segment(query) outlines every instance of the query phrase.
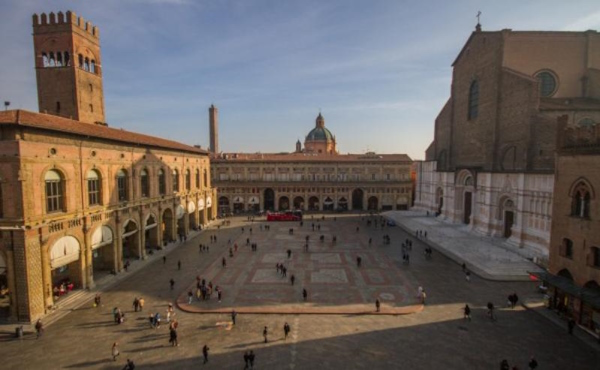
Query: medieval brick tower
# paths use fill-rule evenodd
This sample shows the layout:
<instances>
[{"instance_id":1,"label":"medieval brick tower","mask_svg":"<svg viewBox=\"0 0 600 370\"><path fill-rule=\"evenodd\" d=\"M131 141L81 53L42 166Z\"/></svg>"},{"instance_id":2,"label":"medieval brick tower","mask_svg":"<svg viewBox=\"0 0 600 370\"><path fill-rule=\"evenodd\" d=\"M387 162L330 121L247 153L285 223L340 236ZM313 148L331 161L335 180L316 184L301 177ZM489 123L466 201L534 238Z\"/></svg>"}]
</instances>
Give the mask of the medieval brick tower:
<instances>
[{"instance_id":1,"label":"medieval brick tower","mask_svg":"<svg viewBox=\"0 0 600 370\"><path fill-rule=\"evenodd\" d=\"M46 113L74 119L87 123L96 124L105 124L105 119L101 60L98 28L72 12L68 10L64 15L62 12L37 15L33 14L33 27L34 47L39 109L41 113Z\"/></svg>"},{"instance_id":2,"label":"medieval brick tower","mask_svg":"<svg viewBox=\"0 0 600 370\"><path fill-rule=\"evenodd\" d=\"M209 109L209 119L210 141L210 150L214 155L218 154L218 109L212 104Z\"/></svg>"}]
</instances>

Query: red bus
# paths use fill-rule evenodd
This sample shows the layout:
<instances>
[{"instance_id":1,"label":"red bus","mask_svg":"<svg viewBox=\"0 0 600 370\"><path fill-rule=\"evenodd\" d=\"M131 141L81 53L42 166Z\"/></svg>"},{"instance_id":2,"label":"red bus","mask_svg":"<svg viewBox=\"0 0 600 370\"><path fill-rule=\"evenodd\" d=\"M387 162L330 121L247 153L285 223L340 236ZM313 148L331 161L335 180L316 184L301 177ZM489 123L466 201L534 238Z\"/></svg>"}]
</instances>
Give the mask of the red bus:
<instances>
[{"instance_id":1,"label":"red bus","mask_svg":"<svg viewBox=\"0 0 600 370\"><path fill-rule=\"evenodd\" d=\"M300 211L288 211L286 212L267 212L267 221L301 221L302 219L302 212Z\"/></svg>"}]
</instances>

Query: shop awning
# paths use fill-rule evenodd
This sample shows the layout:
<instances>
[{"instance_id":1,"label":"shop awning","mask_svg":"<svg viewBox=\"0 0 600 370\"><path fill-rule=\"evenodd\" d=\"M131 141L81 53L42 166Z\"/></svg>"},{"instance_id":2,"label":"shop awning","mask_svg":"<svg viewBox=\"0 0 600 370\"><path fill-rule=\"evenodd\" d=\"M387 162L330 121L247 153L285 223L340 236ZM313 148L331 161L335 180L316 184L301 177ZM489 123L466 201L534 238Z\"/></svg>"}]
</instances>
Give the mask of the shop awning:
<instances>
[{"instance_id":1,"label":"shop awning","mask_svg":"<svg viewBox=\"0 0 600 370\"><path fill-rule=\"evenodd\" d=\"M548 285L556 288L574 297L578 298L586 304L589 305L595 309L600 309L600 292L593 289L582 287L575 284L572 280L546 272L529 272L530 275L534 276L543 281Z\"/></svg>"}]
</instances>

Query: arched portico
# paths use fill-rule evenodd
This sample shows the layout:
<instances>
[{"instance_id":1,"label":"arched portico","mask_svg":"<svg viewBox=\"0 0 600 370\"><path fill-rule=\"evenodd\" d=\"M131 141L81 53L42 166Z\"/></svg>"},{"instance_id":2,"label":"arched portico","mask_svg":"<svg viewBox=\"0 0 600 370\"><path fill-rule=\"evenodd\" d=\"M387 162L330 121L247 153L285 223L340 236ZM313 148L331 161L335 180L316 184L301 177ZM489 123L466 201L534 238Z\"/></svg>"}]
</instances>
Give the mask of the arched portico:
<instances>
[{"instance_id":1,"label":"arched portico","mask_svg":"<svg viewBox=\"0 0 600 370\"><path fill-rule=\"evenodd\" d=\"M159 245L160 233L160 229L159 229L157 220L154 214L148 214L145 221L144 226L145 244L144 248L146 249L146 255L152 249L157 248Z\"/></svg>"},{"instance_id":2,"label":"arched portico","mask_svg":"<svg viewBox=\"0 0 600 370\"><path fill-rule=\"evenodd\" d=\"M96 228L92 234L91 238L92 260L92 270L94 279L98 279L99 275L106 274L106 272L112 272L116 270L116 248L113 231L108 225L101 225Z\"/></svg>"},{"instance_id":3,"label":"arched portico","mask_svg":"<svg viewBox=\"0 0 600 370\"><path fill-rule=\"evenodd\" d=\"M364 193L362 189L357 188L353 190L352 195L352 209L355 210L363 210L364 208L363 201L364 203Z\"/></svg>"},{"instance_id":4,"label":"arched portico","mask_svg":"<svg viewBox=\"0 0 600 370\"><path fill-rule=\"evenodd\" d=\"M379 201L377 197L375 196L371 196L368 200L368 210L371 211L375 211L379 210Z\"/></svg>"},{"instance_id":5,"label":"arched portico","mask_svg":"<svg viewBox=\"0 0 600 370\"><path fill-rule=\"evenodd\" d=\"M132 258L141 258L141 251L139 229L138 224L133 219L129 219L123 223L122 244L122 259L124 260Z\"/></svg>"},{"instance_id":6,"label":"arched portico","mask_svg":"<svg viewBox=\"0 0 600 370\"><path fill-rule=\"evenodd\" d=\"M309 199L309 205L308 210L311 211L318 211L320 207L319 206L319 198L315 196L311 196Z\"/></svg>"},{"instance_id":7,"label":"arched portico","mask_svg":"<svg viewBox=\"0 0 600 370\"><path fill-rule=\"evenodd\" d=\"M49 250L51 275L52 295L52 302L55 302L71 290L77 288L81 288L82 276L83 273L80 259L81 251L81 245L78 239L73 236L64 236L53 243Z\"/></svg>"},{"instance_id":8,"label":"arched portico","mask_svg":"<svg viewBox=\"0 0 600 370\"><path fill-rule=\"evenodd\" d=\"M275 194L273 189L269 188L268 188L264 190L264 210L267 211L271 211L275 210Z\"/></svg>"},{"instance_id":9,"label":"arched portico","mask_svg":"<svg viewBox=\"0 0 600 370\"><path fill-rule=\"evenodd\" d=\"M290 209L290 202L288 197L287 196L283 196L279 198L278 206L278 210L281 211L285 211Z\"/></svg>"},{"instance_id":10,"label":"arched portico","mask_svg":"<svg viewBox=\"0 0 600 370\"><path fill-rule=\"evenodd\" d=\"M294 199L293 206L295 210L304 210L304 198L300 196L296 196Z\"/></svg>"}]
</instances>

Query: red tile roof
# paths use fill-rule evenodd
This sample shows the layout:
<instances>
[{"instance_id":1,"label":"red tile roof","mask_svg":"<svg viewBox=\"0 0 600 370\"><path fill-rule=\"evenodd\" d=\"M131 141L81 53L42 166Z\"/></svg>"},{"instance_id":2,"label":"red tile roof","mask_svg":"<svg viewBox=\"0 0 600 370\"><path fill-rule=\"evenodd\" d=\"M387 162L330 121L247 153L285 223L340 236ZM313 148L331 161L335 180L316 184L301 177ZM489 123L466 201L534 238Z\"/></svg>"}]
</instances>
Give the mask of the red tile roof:
<instances>
[{"instance_id":1,"label":"red tile roof","mask_svg":"<svg viewBox=\"0 0 600 370\"><path fill-rule=\"evenodd\" d=\"M322 154L298 153L223 153L216 157L211 157L211 163L238 162L328 162L350 162L354 161L401 162L412 162L412 160L407 154L340 154L336 155Z\"/></svg>"},{"instance_id":2,"label":"red tile roof","mask_svg":"<svg viewBox=\"0 0 600 370\"><path fill-rule=\"evenodd\" d=\"M0 124L5 125L16 125L35 128L45 130L56 131L76 135L90 137L131 144L137 144L180 151L189 152L197 154L208 154L207 151L191 146L177 142L160 138L109 127L100 125L96 125L47 114L38 113L22 110L12 110L8 111L0 112Z\"/></svg>"}]
</instances>

